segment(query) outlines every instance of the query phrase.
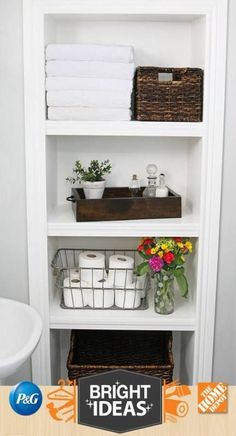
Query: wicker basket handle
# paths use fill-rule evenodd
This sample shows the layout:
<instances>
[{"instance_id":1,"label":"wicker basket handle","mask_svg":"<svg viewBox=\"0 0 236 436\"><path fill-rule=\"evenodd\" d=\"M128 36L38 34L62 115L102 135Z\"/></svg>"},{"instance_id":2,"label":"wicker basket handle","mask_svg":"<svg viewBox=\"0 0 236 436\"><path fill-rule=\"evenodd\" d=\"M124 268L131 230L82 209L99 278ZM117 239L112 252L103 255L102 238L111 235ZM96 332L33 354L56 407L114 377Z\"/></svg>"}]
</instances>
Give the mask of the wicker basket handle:
<instances>
[{"instance_id":1,"label":"wicker basket handle","mask_svg":"<svg viewBox=\"0 0 236 436\"><path fill-rule=\"evenodd\" d=\"M159 72L158 75L158 81L162 82L173 81L174 76L173 73L169 72Z\"/></svg>"}]
</instances>

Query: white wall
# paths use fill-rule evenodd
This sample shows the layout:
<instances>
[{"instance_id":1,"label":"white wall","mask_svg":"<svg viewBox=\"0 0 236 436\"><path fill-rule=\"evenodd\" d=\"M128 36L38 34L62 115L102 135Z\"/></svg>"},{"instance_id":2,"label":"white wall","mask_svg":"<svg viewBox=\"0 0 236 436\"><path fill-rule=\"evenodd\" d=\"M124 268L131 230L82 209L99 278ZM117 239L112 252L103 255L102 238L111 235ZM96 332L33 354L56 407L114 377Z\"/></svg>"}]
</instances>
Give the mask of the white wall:
<instances>
[{"instance_id":1,"label":"white wall","mask_svg":"<svg viewBox=\"0 0 236 436\"><path fill-rule=\"evenodd\" d=\"M236 125L235 121L236 117L235 103L236 99L236 53L235 49L236 31L235 23L236 15L236 1L230 0L229 15L228 50L227 70L226 99L225 138L223 177L222 204L221 232L220 237L220 250L218 274L218 292L216 316L215 345L213 375L215 380L220 380L228 382L232 384L236 384L236 348L235 344L236 324L236 318L235 314L236 306L236 269L235 265L236 241L236 217L235 200L236 178L235 174L236 166Z\"/></svg>"},{"instance_id":2,"label":"white wall","mask_svg":"<svg viewBox=\"0 0 236 436\"><path fill-rule=\"evenodd\" d=\"M0 222L1 226L0 241L0 295L22 301L28 301L27 270L26 219L25 190L23 97L22 23L22 0L0 0L0 86L1 94L0 115L0 185L1 189L0 202L1 207ZM236 305L236 293L234 288L235 278L235 258L236 232L234 209L234 198L236 151L236 133L235 112L236 90L236 57L234 43L236 36L236 31L234 23L236 18L236 2L230 0L229 45L228 60L226 114L225 146L223 184L223 195L218 290L215 347L214 370L214 379L236 384L236 348L234 344L236 329L236 318L234 312ZM9 383L14 383L18 380L28 379L32 376L28 362L19 373L9 379Z\"/></svg>"},{"instance_id":3,"label":"white wall","mask_svg":"<svg viewBox=\"0 0 236 436\"><path fill-rule=\"evenodd\" d=\"M24 137L23 72L22 33L22 0L0 1L0 118L0 217L0 296L12 298L24 302L28 302L27 261L26 228L25 170L24 158ZM9 384L32 377L29 362L16 375L8 380Z\"/></svg>"}]
</instances>

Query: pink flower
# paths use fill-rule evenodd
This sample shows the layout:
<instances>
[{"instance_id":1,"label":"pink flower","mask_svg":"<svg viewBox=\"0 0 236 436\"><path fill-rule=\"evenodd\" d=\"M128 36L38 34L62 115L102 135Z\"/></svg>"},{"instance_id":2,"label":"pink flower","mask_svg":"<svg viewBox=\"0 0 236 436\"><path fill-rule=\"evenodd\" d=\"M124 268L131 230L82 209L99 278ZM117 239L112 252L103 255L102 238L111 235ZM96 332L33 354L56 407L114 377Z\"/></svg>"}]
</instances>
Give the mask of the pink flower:
<instances>
[{"instance_id":1,"label":"pink flower","mask_svg":"<svg viewBox=\"0 0 236 436\"><path fill-rule=\"evenodd\" d=\"M164 262L162 258L158 256L156 256L152 257L149 261L148 260L150 268L154 271L157 272L159 272L162 268L164 266Z\"/></svg>"}]
</instances>

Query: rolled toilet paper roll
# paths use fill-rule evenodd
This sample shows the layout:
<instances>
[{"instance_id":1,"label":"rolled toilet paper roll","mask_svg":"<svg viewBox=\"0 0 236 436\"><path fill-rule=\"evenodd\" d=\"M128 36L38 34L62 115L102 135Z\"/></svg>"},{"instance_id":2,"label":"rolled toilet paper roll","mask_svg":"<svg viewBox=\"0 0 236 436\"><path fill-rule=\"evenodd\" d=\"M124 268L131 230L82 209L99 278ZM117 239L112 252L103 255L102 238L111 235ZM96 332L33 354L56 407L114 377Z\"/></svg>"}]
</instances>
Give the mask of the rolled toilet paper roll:
<instances>
[{"instance_id":1,"label":"rolled toilet paper roll","mask_svg":"<svg viewBox=\"0 0 236 436\"><path fill-rule=\"evenodd\" d=\"M87 304L92 308L108 308L113 306L115 298L114 291L111 287L110 283L108 279L101 279L95 283L93 289L91 289L87 290Z\"/></svg>"},{"instance_id":2,"label":"rolled toilet paper roll","mask_svg":"<svg viewBox=\"0 0 236 436\"><path fill-rule=\"evenodd\" d=\"M97 252L90 251L86 251L79 254L79 260L80 276L81 280L88 283L89 285L94 286L94 282L95 283L102 279L106 278L105 263L105 258L104 254Z\"/></svg>"},{"instance_id":3,"label":"rolled toilet paper roll","mask_svg":"<svg viewBox=\"0 0 236 436\"><path fill-rule=\"evenodd\" d=\"M76 268L68 268L67 273L67 275L70 279L75 278L80 278L80 274L79 267L74 267Z\"/></svg>"},{"instance_id":4,"label":"rolled toilet paper roll","mask_svg":"<svg viewBox=\"0 0 236 436\"><path fill-rule=\"evenodd\" d=\"M146 294L145 287L147 278L147 274L140 276L135 275L134 277L134 281L136 289L140 294L141 298L144 298Z\"/></svg>"},{"instance_id":5,"label":"rolled toilet paper roll","mask_svg":"<svg viewBox=\"0 0 236 436\"><path fill-rule=\"evenodd\" d=\"M141 305L142 291L137 291L135 288L135 283L133 283L133 284L124 290L125 289L116 289L115 292L115 305L120 308L127 309L133 309L137 308Z\"/></svg>"},{"instance_id":6,"label":"rolled toilet paper roll","mask_svg":"<svg viewBox=\"0 0 236 436\"><path fill-rule=\"evenodd\" d=\"M132 257L123 255L112 255L109 259L109 280L112 284L113 287L126 287L131 285L133 281L133 276L134 260Z\"/></svg>"},{"instance_id":7,"label":"rolled toilet paper roll","mask_svg":"<svg viewBox=\"0 0 236 436\"><path fill-rule=\"evenodd\" d=\"M87 305L87 299L86 290L82 287L87 285L83 282L81 282L79 278L73 277L68 277L64 279L64 280L63 286L64 284L63 294L65 307L66 306L70 308L81 308Z\"/></svg>"}]
</instances>

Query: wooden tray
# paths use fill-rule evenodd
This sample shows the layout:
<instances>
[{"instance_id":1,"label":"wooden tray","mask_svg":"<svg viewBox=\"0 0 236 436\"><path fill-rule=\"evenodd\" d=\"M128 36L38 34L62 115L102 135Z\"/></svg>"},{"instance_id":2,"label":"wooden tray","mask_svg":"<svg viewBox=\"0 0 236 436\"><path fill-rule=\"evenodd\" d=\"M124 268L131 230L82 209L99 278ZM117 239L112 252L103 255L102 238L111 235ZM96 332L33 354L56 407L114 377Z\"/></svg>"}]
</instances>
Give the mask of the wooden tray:
<instances>
[{"instance_id":1,"label":"wooden tray","mask_svg":"<svg viewBox=\"0 0 236 436\"><path fill-rule=\"evenodd\" d=\"M89 200L85 199L83 189L73 188L71 197L68 197L67 200L72 202L72 206L75 216L77 222L86 221L101 221L124 220L146 219L179 218L181 217L181 196L177 194L169 188L169 196L164 198L156 198L132 197L129 188L125 187L117 187L113 188L105 188L103 199L95 199Z\"/></svg>"}]
</instances>

